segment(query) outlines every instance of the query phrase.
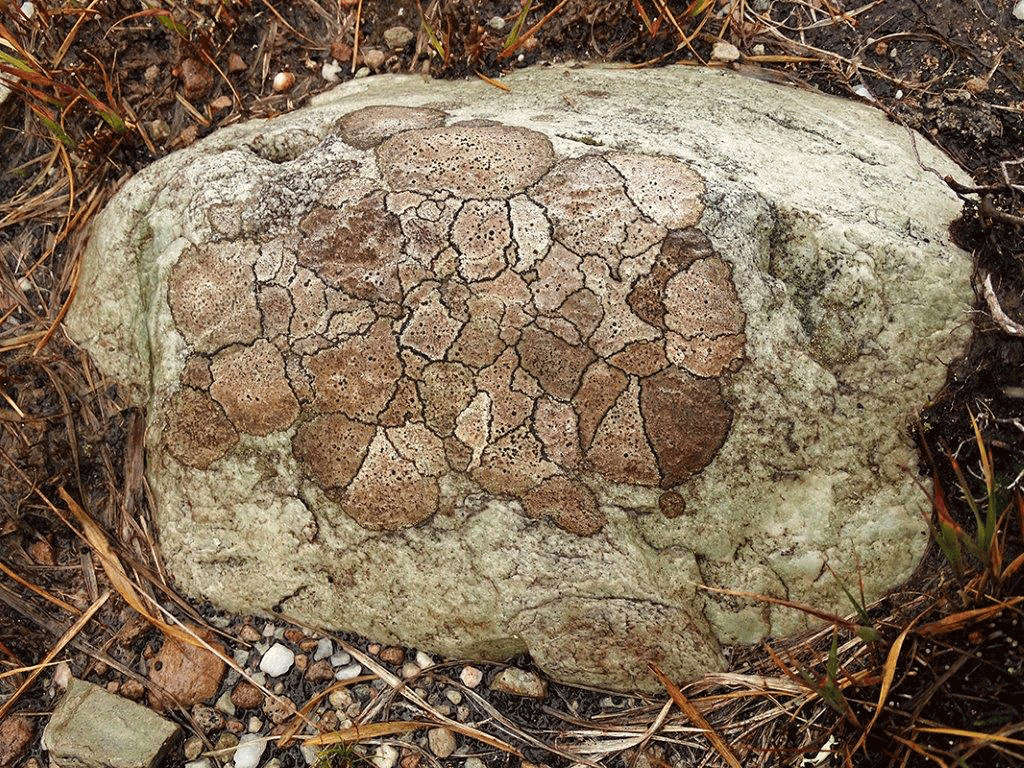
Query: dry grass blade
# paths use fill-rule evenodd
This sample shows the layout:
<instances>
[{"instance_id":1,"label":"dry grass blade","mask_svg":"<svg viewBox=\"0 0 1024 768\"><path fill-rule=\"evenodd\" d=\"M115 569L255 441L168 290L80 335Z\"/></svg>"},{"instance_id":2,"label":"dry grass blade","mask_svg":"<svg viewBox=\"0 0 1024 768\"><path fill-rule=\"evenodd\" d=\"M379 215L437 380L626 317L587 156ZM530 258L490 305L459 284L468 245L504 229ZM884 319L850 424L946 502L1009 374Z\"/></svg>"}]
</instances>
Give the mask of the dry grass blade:
<instances>
[{"instance_id":1,"label":"dry grass blade","mask_svg":"<svg viewBox=\"0 0 1024 768\"><path fill-rule=\"evenodd\" d=\"M545 743L517 728L516 725L494 707L481 695L469 688L459 685L458 687L465 697L469 699L492 720L508 732L515 735L526 743L572 761L579 764L591 766L597 768L597 764L571 753Z\"/></svg>"},{"instance_id":2,"label":"dry grass blade","mask_svg":"<svg viewBox=\"0 0 1024 768\"><path fill-rule=\"evenodd\" d=\"M997 733L993 734L982 732L961 729L941 727L931 727L919 726L915 730L922 733L931 733L949 736L957 736L967 738L982 743L989 743L1008 744L1016 746L1024 746L1024 740L1014 738ZM1019 730L1022 726L1018 723L1016 727Z\"/></svg>"},{"instance_id":3,"label":"dry grass blade","mask_svg":"<svg viewBox=\"0 0 1024 768\"><path fill-rule=\"evenodd\" d=\"M485 75L478 71L475 72L477 77L486 83L506 92L511 92L511 88L498 80Z\"/></svg>"},{"instance_id":4,"label":"dry grass blade","mask_svg":"<svg viewBox=\"0 0 1024 768\"><path fill-rule=\"evenodd\" d=\"M104 570L113 587L127 604L163 633L189 645L203 647L196 637L174 626L169 625L152 614L144 604L135 586L109 541L106 534L61 486L58 491L71 513L83 528L83 533L87 541L99 557Z\"/></svg>"},{"instance_id":5,"label":"dry grass blade","mask_svg":"<svg viewBox=\"0 0 1024 768\"><path fill-rule=\"evenodd\" d=\"M432 722L412 721L395 721L352 726L348 728L323 734L304 740L304 744L308 746L327 746L340 743L349 744L380 737L409 732L433 726Z\"/></svg>"},{"instance_id":6,"label":"dry grass blade","mask_svg":"<svg viewBox=\"0 0 1024 768\"><path fill-rule=\"evenodd\" d=\"M28 581L20 576L2 562L0 562L0 571L25 588L33 592L68 613L75 615L80 615L82 611L52 595L47 591Z\"/></svg>"},{"instance_id":7,"label":"dry grass blade","mask_svg":"<svg viewBox=\"0 0 1024 768\"><path fill-rule=\"evenodd\" d=\"M42 671L81 630L91 619L96 612L106 603L111 594L108 589L94 602L64 634L17 690L0 707L0 722L4 718L19 698L32 684Z\"/></svg>"},{"instance_id":8,"label":"dry grass blade","mask_svg":"<svg viewBox=\"0 0 1024 768\"><path fill-rule=\"evenodd\" d=\"M961 612L944 617L938 620L922 626L917 631L919 635L932 637L957 631L992 617L1024 601L1024 596L1017 596L1008 600L999 602L993 605Z\"/></svg>"},{"instance_id":9,"label":"dry grass blade","mask_svg":"<svg viewBox=\"0 0 1024 768\"><path fill-rule=\"evenodd\" d=\"M900 633L889 650L884 667L884 672L874 713L871 719L863 730L857 742L852 751L856 753L865 743L868 735L877 722L882 713L896 673L897 665L904 642L916 622L916 618Z\"/></svg>"},{"instance_id":10,"label":"dry grass blade","mask_svg":"<svg viewBox=\"0 0 1024 768\"><path fill-rule=\"evenodd\" d=\"M719 754L731 768L742 768L741 764L725 741L708 722L696 707L692 705L682 692L661 670L658 666L652 663L649 667L665 688L672 700L695 726L701 729Z\"/></svg>"},{"instance_id":11,"label":"dry grass blade","mask_svg":"<svg viewBox=\"0 0 1024 768\"><path fill-rule=\"evenodd\" d=\"M547 13L542 19L532 26L529 30L516 40L502 49L496 57L499 61L512 55L528 40L566 5L569 0L562 0L558 4Z\"/></svg>"}]
</instances>

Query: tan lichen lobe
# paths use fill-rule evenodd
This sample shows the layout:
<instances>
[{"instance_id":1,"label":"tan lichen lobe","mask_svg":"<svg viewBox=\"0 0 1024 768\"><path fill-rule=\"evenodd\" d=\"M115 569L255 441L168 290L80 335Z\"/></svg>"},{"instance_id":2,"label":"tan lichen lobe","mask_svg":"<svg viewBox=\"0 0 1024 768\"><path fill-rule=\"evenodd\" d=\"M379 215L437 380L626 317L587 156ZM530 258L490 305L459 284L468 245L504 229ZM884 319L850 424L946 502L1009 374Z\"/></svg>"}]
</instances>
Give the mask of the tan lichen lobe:
<instances>
[{"instance_id":1,"label":"tan lichen lobe","mask_svg":"<svg viewBox=\"0 0 1024 768\"><path fill-rule=\"evenodd\" d=\"M383 142L377 149L378 164L389 189L426 191L445 190L465 199L490 199L507 198L526 189L540 179L550 168L554 155L550 141L543 135L526 129L496 125L455 125L444 128L407 131Z\"/></svg>"},{"instance_id":2,"label":"tan lichen lobe","mask_svg":"<svg viewBox=\"0 0 1024 768\"><path fill-rule=\"evenodd\" d=\"M168 283L168 302L177 327L188 342L201 352L212 352L233 343L250 344L261 334L260 317L257 307L252 266L256 257L256 249L252 244L241 241L237 243L222 243L186 248L172 268Z\"/></svg>"},{"instance_id":3,"label":"tan lichen lobe","mask_svg":"<svg viewBox=\"0 0 1024 768\"><path fill-rule=\"evenodd\" d=\"M299 405L287 378L281 353L265 339L259 339L250 346L232 347L222 351L215 356L211 365L213 381L210 387L210 395L219 402L235 427L243 432L254 435L265 435L287 428L299 415Z\"/></svg>"},{"instance_id":4,"label":"tan lichen lobe","mask_svg":"<svg viewBox=\"0 0 1024 768\"><path fill-rule=\"evenodd\" d=\"M387 138L406 131L439 127L444 122L444 113L438 110L427 108L417 108L381 105L363 108L347 114L337 121L335 128L346 143L359 149L369 149L378 145Z\"/></svg>"},{"instance_id":5,"label":"tan lichen lobe","mask_svg":"<svg viewBox=\"0 0 1024 768\"><path fill-rule=\"evenodd\" d=\"M341 490L346 487L359 470L376 429L369 425L355 421L340 413L319 415L300 425L292 441L292 453L321 488Z\"/></svg>"},{"instance_id":6,"label":"tan lichen lobe","mask_svg":"<svg viewBox=\"0 0 1024 768\"><path fill-rule=\"evenodd\" d=\"M593 536L608 523L597 501L602 483L673 489L708 465L728 435L733 413L719 380L742 366L746 320L728 266L697 227L703 208L701 179L679 161L622 152L556 159L551 142L540 133L481 120L442 126L443 112L374 106L351 114L336 124L346 142L367 154L360 178L339 179L322 202L300 213L297 230L260 241L187 248L171 273L168 299L185 341L194 348L181 380L191 386L172 400L164 433L175 457L205 467L228 452L242 433L259 437L291 429L291 453L308 479L343 513L369 531L390 531L416 525L476 494L518 501L527 516L578 536ZM669 517L680 514L682 500L664 493L660 509ZM189 428L206 444L185 460ZM375 162L379 179L364 169Z\"/></svg>"},{"instance_id":7,"label":"tan lichen lobe","mask_svg":"<svg viewBox=\"0 0 1024 768\"><path fill-rule=\"evenodd\" d=\"M347 203L340 209L316 208L300 224L301 231L307 236L298 252L299 263L312 271L329 284L351 296L376 301L401 302L401 290L398 278L398 264L403 254L403 238L398 218L386 210L383 193L374 193L362 199Z\"/></svg>"},{"instance_id":8,"label":"tan lichen lobe","mask_svg":"<svg viewBox=\"0 0 1024 768\"><path fill-rule=\"evenodd\" d=\"M680 484L693 474L705 468L724 443L732 423L732 410L722 394L717 379L702 379L681 370L669 367L641 382L640 401L643 424L657 459L660 472L660 486L670 488Z\"/></svg>"},{"instance_id":9,"label":"tan lichen lobe","mask_svg":"<svg viewBox=\"0 0 1024 768\"><path fill-rule=\"evenodd\" d=\"M595 493L583 483L564 476L555 476L547 479L531 490L523 498L524 510L528 516L537 519L550 518L559 528L580 536L590 536L600 531L607 520L606 516L599 510Z\"/></svg>"},{"instance_id":10,"label":"tan lichen lobe","mask_svg":"<svg viewBox=\"0 0 1024 768\"><path fill-rule=\"evenodd\" d=\"M172 455L186 465L200 469L205 469L228 453L238 440L238 433L220 406L205 393L186 387L171 397L168 403L163 436L163 441Z\"/></svg>"}]
</instances>

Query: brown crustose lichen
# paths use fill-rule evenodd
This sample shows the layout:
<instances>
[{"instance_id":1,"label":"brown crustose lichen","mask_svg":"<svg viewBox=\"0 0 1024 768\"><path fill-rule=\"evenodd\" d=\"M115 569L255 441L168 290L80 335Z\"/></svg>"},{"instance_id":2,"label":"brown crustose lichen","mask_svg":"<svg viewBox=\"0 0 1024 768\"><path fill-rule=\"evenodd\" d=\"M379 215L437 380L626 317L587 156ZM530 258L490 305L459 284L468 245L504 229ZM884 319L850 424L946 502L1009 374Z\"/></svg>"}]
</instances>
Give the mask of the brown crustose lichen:
<instances>
[{"instance_id":1,"label":"brown crustose lichen","mask_svg":"<svg viewBox=\"0 0 1024 768\"><path fill-rule=\"evenodd\" d=\"M164 438L176 459L203 470L229 453L243 436L286 432L302 471L347 515L369 530L395 530L422 522L451 502L451 487L519 501L525 514L581 536L594 535L606 522L595 491L605 483L665 488L661 512L674 517L686 508L672 490L709 464L728 436L733 413L721 386L743 363L745 321L730 270L700 229L703 183L678 160L620 152L559 159L547 137L533 131L479 121L445 126L437 110L379 107L352 112L336 125L344 141L373 155L377 188L311 208L301 219L297 234L187 248L171 271L168 301L191 355L165 419Z\"/></svg>"}]
</instances>

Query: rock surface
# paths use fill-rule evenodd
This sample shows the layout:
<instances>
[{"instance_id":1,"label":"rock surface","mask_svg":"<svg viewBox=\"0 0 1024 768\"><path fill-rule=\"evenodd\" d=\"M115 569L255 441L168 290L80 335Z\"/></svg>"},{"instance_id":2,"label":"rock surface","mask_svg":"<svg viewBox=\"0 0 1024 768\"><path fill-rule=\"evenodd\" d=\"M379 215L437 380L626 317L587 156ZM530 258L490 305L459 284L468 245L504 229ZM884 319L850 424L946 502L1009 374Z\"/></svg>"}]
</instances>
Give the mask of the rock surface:
<instances>
[{"instance_id":1,"label":"rock surface","mask_svg":"<svg viewBox=\"0 0 1024 768\"><path fill-rule=\"evenodd\" d=\"M526 650L555 678L622 688L652 688L648 660L680 679L723 666L721 646L805 627L806 616L698 590L700 584L786 597L832 611L850 608L826 564L873 598L910 574L926 544L914 458L903 424L942 385L947 363L966 342L970 262L946 236L959 202L930 170L956 174L953 164L918 138L919 164L907 133L867 107L720 72L675 68L643 72L555 67L516 72L506 94L480 82L449 83L391 76L351 82L297 113L225 129L135 176L99 218L85 260L68 330L150 410L148 467L165 557L181 588L234 611L277 608L310 622L453 655L499 658Z\"/></svg>"},{"instance_id":2,"label":"rock surface","mask_svg":"<svg viewBox=\"0 0 1024 768\"><path fill-rule=\"evenodd\" d=\"M146 707L106 692L101 687L73 678L43 732L41 745L49 754L51 764L60 768L147 768L158 765L180 731L179 725L162 718Z\"/></svg>"}]
</instances>

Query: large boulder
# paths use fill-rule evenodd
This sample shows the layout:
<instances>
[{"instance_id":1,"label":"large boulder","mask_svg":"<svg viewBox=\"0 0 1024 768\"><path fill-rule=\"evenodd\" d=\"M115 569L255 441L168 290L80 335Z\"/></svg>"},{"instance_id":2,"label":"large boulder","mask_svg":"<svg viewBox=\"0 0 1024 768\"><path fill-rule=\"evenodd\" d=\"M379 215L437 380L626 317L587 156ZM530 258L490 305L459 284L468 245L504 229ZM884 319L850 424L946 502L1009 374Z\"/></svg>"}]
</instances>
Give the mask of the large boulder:
<instances>
[{"instance_id":1,"label":"large boulder","mask_svg":"<svg viewBox=\"0 0 1024 768\"><path fill-rule=\"evenodd\" d=\"M950 160L866 106L727 73L676 67L651 72L553 67L511 74L507 93L481 82L434 82L399 76L353 81L294 114L229 127L137 174L98 217L67 325L71 333L148 408L148 468L164 557L180 588L232 611L279 610L308 622L456 656L502 657L526 650L556 679L622 688L650 688L649 659L681 679L723 667L723 645L794 632L809 620L798 612L704 590L701 585L779 596L842 612L851 609L833 572L872 599L910 575L927 542L907 419L943 386L946 365L966 341L970 262L946 234L960 207L937 174L957 173Z\"/></svg>"}]
</instances>

